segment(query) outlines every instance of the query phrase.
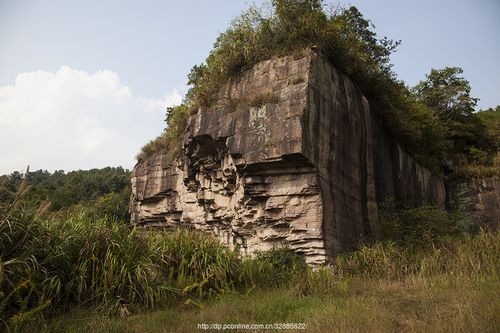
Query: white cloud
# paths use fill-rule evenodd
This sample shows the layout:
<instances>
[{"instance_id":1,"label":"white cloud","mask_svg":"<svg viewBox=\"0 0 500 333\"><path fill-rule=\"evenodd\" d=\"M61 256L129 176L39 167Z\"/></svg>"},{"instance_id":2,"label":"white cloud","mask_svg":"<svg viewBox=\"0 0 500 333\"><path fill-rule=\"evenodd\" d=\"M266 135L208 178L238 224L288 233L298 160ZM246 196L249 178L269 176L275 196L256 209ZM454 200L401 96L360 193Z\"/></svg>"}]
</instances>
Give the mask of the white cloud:
<instances>
[{"instance_id":1,"label":"white cloud","mask_svg":"<svg viewBox=\"0 0 500 333\"><path fill-rule=\"evenodd\" d=\"M28 164L32 169L69 170L119 165L129 168L133 167L136 155L142 145L160 133L164 126L165 106L181 103L182 95L176 90L160 99L151 99L133 95L130 89L122 84L117 74L108 70L102 70L92 74L63 66L55 73L40 71L18 74L14 85L0 86L0 174L24 170Z\"/></svg>"}]
</instances>

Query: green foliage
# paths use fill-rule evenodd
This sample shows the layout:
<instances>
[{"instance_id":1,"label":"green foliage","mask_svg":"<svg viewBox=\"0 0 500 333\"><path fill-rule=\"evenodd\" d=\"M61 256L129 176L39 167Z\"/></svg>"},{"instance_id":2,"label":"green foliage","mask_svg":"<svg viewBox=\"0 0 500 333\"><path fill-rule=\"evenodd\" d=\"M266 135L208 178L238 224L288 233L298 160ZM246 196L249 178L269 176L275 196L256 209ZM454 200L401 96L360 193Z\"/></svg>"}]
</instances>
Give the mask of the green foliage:
<instances>
[{"instance_id":1,"label":"green foliage","mask_svg":"<svg viewBox=\"0 0 500 333\"><path fill-rule=\"evenodd\" d=\"M303 257L300 255L291 251L285 247L278 247L271 250L259 253L253 258L249 258L242 263L242 269L240 279L247 287L258 286L269 288L274 288L282 286L289 286L292 278L307 271L307 266Z\"/></svg>"},{"instance_id":2,"label":"green foliage","mask_svg":"<svg viewBox=\"0 0 500 333\"><path fill-rule=\"evenodd\" d=\"M0 213L0 257L4 264L4 280L0 289L6 295L13 295L0 315L13 321L22 313L36 309L48 302L57 309L63 309L72 304L90 303L101 306L108 310L126 310L126 305L133 302L151 306L159 299L165 299L173 292L172 288L153 275L155 266L151 259L153 252L144 238L137 232L130 232L127 227L110 219L92 220L82 214L59 219L41 219L35 211L24 208L16 208L16 201L2 206Z\"/></svg>"},{"instance_id":3,"label":"green foliage","mask_svg":"<svg viewBox=\"0 0 500 333\"><path fill-rule=\"evenodd\" d=\"M182 137L187 124L190 113L190 109L186 103L176 106L167 108L166 127L163 133L158 137L154 139L142 147L140 152L137 156L137 160L140 162L146 159L154 153L163 149L167 149L167 158L171 161L180 156L182 152Z\"/></svg>"},{"instance_id":4,"label":"green foliage","mask_svg":"<svg viewBox=\"0 0 500 333\"><path fill-rule=\"evenodd\" d=\"M272 8L267 16L262 8L252 7L239 17L233 20L229 29L219 35L205 64L194 66L188 77L188 83L193 86L188 96L195 106L211 106L221 86L237 74L258 62L276 56L286 55L299 52L308 47L314 47L325 54L340 69L369 91L375 82L384 82L391 79L389 57L399 43L385 38L379 39L371 29L373 25L354 7L343 9L331 15L326 14L322 6L322 1L314 0L291 1L287 0L277 0L272 2Z\"/></svg>"},{"instance_id":5,"label":"green foliage","mask_svg":"<svg viewBox=\"0 0 500 333\"><path fill-rule=\"evenodd\" d=\"M426 80L422 81L411 90L419 101L425 104L442 125L444 137L450 144L447 150L442 151L442 160L449 160L459 165L468 163L485 164L491 164L494 152L496 153L494 137L486 130L486 126L478 114L473 113L478 100L470 95L471 88L469 82L461 76L463 69L456 67L447 67L440 70L432 69L430 73L426 76Z\"/></svg>"},{"instance_id":6,"label":"green foliage","mask_svg":"<svg viewBox=\"0 0 500 333\"><path fill-rule=\"evenodd\" d=\"M478 99L470 96L471 87L468 81L460 76L463 72L462 68L454 67L447 67L440 70L432 69L430 74L426 75L426 80L422 81L413 89L417 97L423 101L427 105L432 108L433 113L445 122L449 122L453 120L461 120L471 116L478 101Z\"/></svg>"},{"instance_id":7,"label":"green foliage","mask_svg":"<svg viewBox=\"0 0 500 333\"><path fill-rule=\"evenodd\" d=\"M408 248L427 248L432 247L450 238L454 238L462 236L468 232L473 231L473 227L467 219L463 215L456 212L450 212L431 206L425 206L414 208L399 208L389 204L380 211L379 226L381 236L381 240L394 242L399 245Z\"/></svg>"},{"instance_id":8,"label":"green foliage","mask_svg":"<svg viewBox=\"0 0 500 333\"><path fill-rule=\"evenodd\" d=\"M480 164L469 164L461 167L455 172L455 176L459 178L461 177L472 178L481 178L500 177L500 166L487 166Z\"/></svg>"},{"instance_id":9,"label":"green foliage","mask_svg":"<svg viewBox=\"0 0 500 333\"><path fill-rule=\"evenodd\" d=\"M128 205L130 198L130 189L128 188L118 193L116 192L107 193L102 196L98 197L93 206L93 210L97 216L106 216L115 217L120 220L127 221L129 217L128 210L129 209Z\"/></svg>"},{"instance_id":10,"label":"green foliage","mask_svg":"<svg viewBox=\"0 0 500 333\"><path fill-rule=\"evenodd\" d=\"M335 269L341 276L367 276L385 279L400 279L412 274L428 275L454 272L458 274L467 272L476 273L476 265L483 265L492 269L491 273L495 273L499 263L492 255L500 247L500 239L497 234L492 234L481 231L475 236L470 235L476 228L461 214L454 212L449 212L430 206L414 208L400 208L389 202L380 212L379 224L380 240L376 243L363 245L355 252L338 256L334 264Z\"/></svg>"},{"instance_id":11,"label":"green foliage","mask_svg":"<svg viewBox=\"0 0 500 333\"><path fill-rule=\"evenodd\" d=\"M280 287L260 290L256 288L243 293L226 293L212 300L203 302L203 307L182 306L161 308L157 311L147 311L125 318L105 315L91 308L80 307L51 319L41 318L25 328L23 332L38 331L41 327L43 332L164 332L167 328L174 332L192 332L198 330L197 323L209 322L226 323L305 323L307 331L320 332L398 332L402 330L421 332L496 332L500 322L498 318L499 281L498 277L500 241L499 234L482 233L473 237L452 241L425 252L409 253L394 245L378 244L363 247L358 251L340 257L333 267L320 267L297 276L297 283Z\"/></svg>"},{"instance_id":12,"label":"green foliage","mask_svg":"<svg viewBox=\"0 0 500 333\"><path fill-rule=\"evenodd\" d=\"M482 122L486 128L487 134L492 138L493 144L492 149L499 153L500 149L500 105L498 105L494 108L490 108L485 110L481 110L476 114Z\"/></svg>"},{"instance_id":13,"label":"green foliage","mask_svg":"<svg viewBox=\"0 0 500 333\"><path fill-rule=\"evenodd\" d=\"M35 206L43 202L50 204L45 211L56 212L73 210L77 207L82 210L96 214L110 214L123 220L128 220L128 204L130 196L130 172L120 167L107 167L102 169L80 170L66 173L62 170L51 173L42 170L32 171L23 174L15 172L7 176L2 176L7 185L5 190L0 193L0 201L7 202L14 200L16 194L16 190L23 181L29 189L18 203L27 206Z\"/></svg>"}]
</instances>

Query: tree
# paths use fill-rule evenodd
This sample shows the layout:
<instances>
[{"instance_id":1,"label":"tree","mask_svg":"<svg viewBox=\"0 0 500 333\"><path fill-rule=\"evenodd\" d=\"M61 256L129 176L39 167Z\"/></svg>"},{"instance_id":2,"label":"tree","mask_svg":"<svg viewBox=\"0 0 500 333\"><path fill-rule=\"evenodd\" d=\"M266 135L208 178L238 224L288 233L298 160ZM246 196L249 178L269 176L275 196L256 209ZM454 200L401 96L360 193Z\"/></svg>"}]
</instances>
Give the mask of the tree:
<instances>
[{"instance_id":1,"label":"tree","mask_svg":"<svg viewBox=\"0 0 500 333\"><path fill-rule=\"evenodd\" d=\"M446 123L454 121L463 121L469 118L473 113L479 99L471 96L470 93L471 89L469 81L462 77L463 70L458 67L446 67L440 70L432 69L430 74L426 75L426 80L420 82L413 90L417 98L429 106L440 119Z\"/></svg>"},{"instance_id":2,"label":"tree","mask_svg":"<svg viewBox=\"0 0 500 333\"><path fill-rule=\"evenodd\" d=\"M75 206L95 211L99 214L114 215L121 219L128 219L128 203L130 195L130 172L120 167L107 167L102 169L80 170L66 173L61 170L51 173L43 170L31 171L24 174L17 172L0 177L0 188L6 187L0 196L0 202L10 202L15 195L16 189L24 179L30 188L25 194L20 202L29 206L36 206L47 200L51 203L50 211L65 211Z\"/></svg>"},{"instance_id":3,"label":"tree","mask_svg":"<svg viewBox=\"0 0 500 333\"><path fill-rule=\"evenodd\" d=\"M500 105L498 105L494 108L490 108L485 110L481 110L476 114L481 120L486 127L486 129L493 141L494 148L498 153L500 150Z\"/></svg>"},{"instance_id":4,"label":"tree","mask_svg":"<svg viewBox=\"0 0 500 333\"><path fill-rule=\"evenodd\" d=\"M491 149L492 139L486 130L486 127L474 110L479 99L471 96L470 93L471 89L469 81L462 76L463 70L458 67L447 67L440 70L432 69L430 74L426 75L426 80L422 81L413 88L412 91L417 99L427 105L434 115L444 126L446 137L452 144L452 149L447 154L448 160L457 164L477 163L481 164L486 163Z\"/></svg>"}]
</instances>

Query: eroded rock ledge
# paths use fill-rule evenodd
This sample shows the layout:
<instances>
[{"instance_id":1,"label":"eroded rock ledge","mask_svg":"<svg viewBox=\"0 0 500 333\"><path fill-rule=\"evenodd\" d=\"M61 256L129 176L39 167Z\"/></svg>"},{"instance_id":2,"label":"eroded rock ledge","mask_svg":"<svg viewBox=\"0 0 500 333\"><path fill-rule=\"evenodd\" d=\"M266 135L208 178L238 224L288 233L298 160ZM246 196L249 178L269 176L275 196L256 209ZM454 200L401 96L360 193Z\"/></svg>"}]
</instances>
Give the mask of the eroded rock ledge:
<instances>
[{"instance_id":1,"label":"eroded rock ledge","mask_svg":"<svg viewBox=\"0 0 500 333\"><path fill-rule=\"evenodd\" d=\"M377 233L376 221L379 204L391 198L398 201L410 201L415 204L434 203L444 208L446 193L443 181L415 162L383 127L366 100L349 79L336 70L325 58L311 51L302 54L263 61L245 72L221 89L216 102L209 110L201 109L191 117L183 139L184 155L178 161L168 162L164 150L135 165L132 175L132 194L131 203L132 223L153 226L174 226L185 225L217 235L225 243L249 254L283 243L298 252L304 253L309 263L320 263L339 252L353 248L362 237Z\"/></svg>"}]
</instances>

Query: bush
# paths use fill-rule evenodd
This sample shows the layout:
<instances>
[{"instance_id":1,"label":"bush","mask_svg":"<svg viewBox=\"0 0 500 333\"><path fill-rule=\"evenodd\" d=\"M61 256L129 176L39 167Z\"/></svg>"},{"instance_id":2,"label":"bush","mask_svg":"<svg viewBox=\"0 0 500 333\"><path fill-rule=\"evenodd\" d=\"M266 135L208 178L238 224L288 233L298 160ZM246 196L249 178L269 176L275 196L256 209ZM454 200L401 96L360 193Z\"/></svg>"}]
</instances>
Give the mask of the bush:
<instances>
[{"instance_id":1,"label":"bush","mask_svg":"<svg viewBox=\"0 0 500 333\"><path fill-rule=\"evenodd\" d=\"M381 237L382 241L391 241L407 248L428 248L433 246L450 238L454 238L459 237L472 230L472 224L466 219L464 215L457 212L448 212L433 206L425 206L414 208L399 208L389 205L382 209L380 213L379 222Z\"/></svg>"},{"instance_id":2,"label":"bush","mask_svg":"<svg viewBox=\"0 0 500 333\"><path fill-rule=\"evenodd\" d=\"M243 285L247 287L253 287L258 286L262 288L274 288L282 286L287 286L291 285L293 277L305 273L308 269L304 257L292 251L285 247L278 247L271 250L259 253L253 258L248 258L243 261L240 276L240 280Z\"/></svg>"},{"instance_id":3,"label":"bush","mask_svg":"<svg viewBox=\"0 0 500 333\"><path fill-rule=\"evenodd\" d=\"M128 204L130 196L130 191L126 190L119 193L114 192L106 194L98 198L95 203L92 210L99 217L103 217L107 216L111 217L115 217L120 220L124 221L128 221L130 217L128 210L129 209Z\"/></svg>"}]
</instances>

